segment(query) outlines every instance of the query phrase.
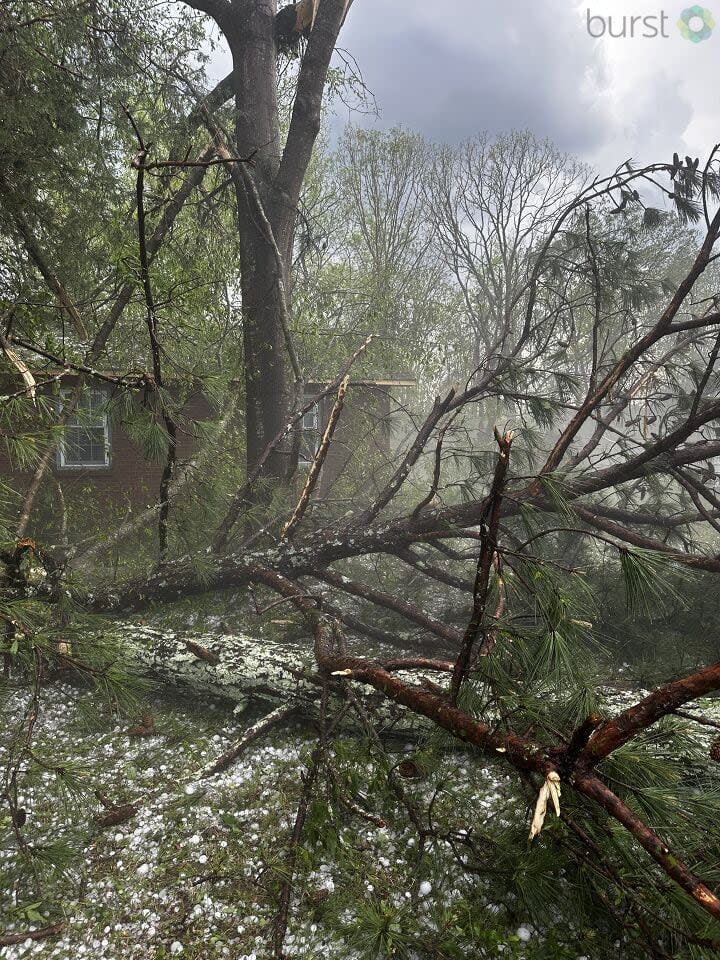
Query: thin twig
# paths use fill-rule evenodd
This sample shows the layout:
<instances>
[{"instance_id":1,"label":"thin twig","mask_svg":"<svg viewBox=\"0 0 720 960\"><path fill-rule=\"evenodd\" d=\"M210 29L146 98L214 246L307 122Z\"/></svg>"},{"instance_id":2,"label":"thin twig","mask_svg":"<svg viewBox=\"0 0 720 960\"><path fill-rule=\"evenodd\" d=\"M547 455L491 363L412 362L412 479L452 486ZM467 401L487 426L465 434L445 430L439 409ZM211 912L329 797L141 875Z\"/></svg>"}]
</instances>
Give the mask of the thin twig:
<instances>
[{"instance_id":1,"label":"thin twig","mask_svg":"<svg viewBox=\"0 0 720 960\"><path fill-rule=\"evenodd\" d=\"M158 336L159 324L150 275L144 199L144 160L150 150L145 144L137 124L128 108L123 108L135 132L140 149L138 164L133 161L133 166L137 169L136 188L136 202L140 272L140 278L144 292L146 307L146 321L152 353L154 382L168 439L166 460L161 479L158 499L161 504L158 521L159 558L161 562L167 560L168 548L168 531L170 504L168 495L177 462L177 424L162 394L164 385L161 358L161 348Z\"/></svg>"},{"instance_id":2,"label":"thin twig","mask_svg":"<svg viewBox=\"0 0 720 960\"><path fill-rule=\"evenodd\" d=\"M287 706L283 705L268 714L247 730L237 744L223 754L217 760L198 775L197 779L206 779L226 770L237 761L249 746L260 738L271 729L289 719L297 710L297 705Z\"/></svg>"},{"instance_id":3,"label":"thin twig","mask_svg":"<svg viewBox=\"0 0 720 960\"><path fill-rule=\"evenodd\" d=\"M37 942L60 934L64 929L65 925L62 921L55 924L33 930L6 933L0 935L0 946L9 946L23 943L28 940Z\"/></svg>"}]
</instances>

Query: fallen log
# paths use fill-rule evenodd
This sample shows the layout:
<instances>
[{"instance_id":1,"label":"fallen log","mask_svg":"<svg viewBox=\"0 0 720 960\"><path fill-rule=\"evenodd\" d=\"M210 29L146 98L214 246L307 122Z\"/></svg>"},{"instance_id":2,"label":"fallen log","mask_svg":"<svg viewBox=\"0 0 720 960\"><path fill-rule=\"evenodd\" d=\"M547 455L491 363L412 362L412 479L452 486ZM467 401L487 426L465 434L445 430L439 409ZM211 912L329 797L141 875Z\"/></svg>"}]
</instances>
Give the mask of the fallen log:
<instances>
[{"instance_id":1,"label":"fallen log","mask_svg":"<svg viewBox=\"0 0 720 960\"><path fill-rule=\"evenodd\" d=\"M124 624L122 632L111 634L119 643L126 666L131 671L180 689L189 689L199 694L221 698L235 703L237 713L244 709L253 701L264 701L270 706L297 701L299 707L303 702L311 703L317 698L320 681L314 666L311 646L300 648L295 644L284 644L240 634L191 634L160 629L138 624Z\"/></svg>"},{"instance_id":2,"label":"fallen log","mask_svg":"<svg viewBox=\"0 0 720 960\"><path fill-rule=\"evenodd\" d=\"M234 703L237 714L251 706L275 710L281 704L301 714L315 715L323 681L317 669L310 640L306 645L253 638L243 634L190 634L180 631L162 630L140 624L124 623L121 632L110 632L119 645L127 668L133 673L156 680L165 685L204 696L218 697ZM450 676L453 663L409 655L402 657L395 651L392 656L378 654L377 663L407 682L427 686L444 673ZM424 720L404 711L375 691L368 690L367 696L380 712L384 720L393 721L403 717L403 726L425 724Z\"/></svg>"}]
</instances>

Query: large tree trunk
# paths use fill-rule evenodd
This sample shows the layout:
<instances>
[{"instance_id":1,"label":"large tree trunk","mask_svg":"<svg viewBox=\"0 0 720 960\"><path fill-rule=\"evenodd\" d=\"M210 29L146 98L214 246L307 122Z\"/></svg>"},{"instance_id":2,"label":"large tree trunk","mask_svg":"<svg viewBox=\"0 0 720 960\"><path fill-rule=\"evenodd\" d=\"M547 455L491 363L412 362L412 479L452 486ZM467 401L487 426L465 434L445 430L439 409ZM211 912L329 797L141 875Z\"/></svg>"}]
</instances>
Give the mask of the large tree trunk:
<instances>
[{"instance_id":1,"label":"large tree trunk","mask_svg":"<svg viewBox=\"0 0 720 960\"><path fill-rule=\"evenodd\" d=\"M318 681L311 648L288 644L273 644L264 639L260 640L241 634L195 634L156 629L139 624L123 625L119 638L129 668L175 687L189 689L198 694L216 696L241 704L254 698L274 703L317 699Z\"/></svg>"},{"instance_id":2,"label":"large tree trunk","mask_svg":"<svg viewBox=\"0 0 720 960\"><path fill-rule=\"evenodd\" d=\"M281 148L277 98L277 54L274 27L276 0L242 0L235 4L235 29L227 33L234 62L235 134L239 155L253 158L249 174L254 180L257 196L250 196L240 181L235 181L239 228L246 400L247 462L248 474L253 470L267 444L281 431L289 415L290 397L287 354L284 339L281 298L288 287L289 263L295 212L290 204L282 205L275 183L280 164ZM279 448L268 458L262 474L280 480L287 472L287 451ZM265 227L261 224L257 207L258 197L278 245L282 262L282 275L278 283L278 262Z\"/></svg>"},{"instance_id":3,"label":"large tree trunk","mask_svg":"<svg viewBox=\"0 0 720 960\"><path fill-rule=\"evenodd\" d=\"M243 318L243 342L245 367L246 419L246 462L248 476L252 473L268 443L281 432L290 415L290 399L288 370L280 316L279 295L274 284L275 266L271 251L262 249L263 241L255 242L252 238L244 237L241 242ZM287 474L289 451L280 444L266 460L260 475L280 480ZM245 205L239 200L238 207L244 211Z\"/></svg>"},{"instance_id":4,"label":"large tree trunk","mask_svg":"<svg viewBox=\"0 0 720 960\"><path fill-rule=\"evenodd\" d=\"M316 717L323 680L318 671L311 644L278 643L241 634L195 634L156 629L140 624L124 624L118 636L126 666L133 672L194 695L218 697L235 704L237 713L251 706L273 709L279 706L292 707L295 713L311 717ZM393 728L401 727L405 736L411 728L428 726L425 719L407 712L370 688L359 688L357 692L384 724L392 723ZM438 682L438 673L398 670L393 671L395 676L408 682ZM352 713L347 722L358 723L358 717Z\"/></svg>"},{"instance_id":5,"label":"large tree trunk","mask_svg":"<svg viewBox=\"0 0 720 960\"><path fill-rule=\"evenodd\" d=\"M319 7L302 59L288 132L284 145L279 122L277 98L277 45L275 27L277 0L186 0L188 5L213 17L227 40L232 54L236 149L242 157L251 158L240 178L235 178L239 230L246 398L247 468L250 475L269 443L280 433L287 422L291 399L288 371L290 359L287 324L289 284L297 204L320 125L321 106L330 59L349 4L346 0L328 0ZM291 452L278 445L263 462L261 475L277 480L288 476ZM293 352L292 365L298 380L299 368Z\"/></svg>"}]
</instances>

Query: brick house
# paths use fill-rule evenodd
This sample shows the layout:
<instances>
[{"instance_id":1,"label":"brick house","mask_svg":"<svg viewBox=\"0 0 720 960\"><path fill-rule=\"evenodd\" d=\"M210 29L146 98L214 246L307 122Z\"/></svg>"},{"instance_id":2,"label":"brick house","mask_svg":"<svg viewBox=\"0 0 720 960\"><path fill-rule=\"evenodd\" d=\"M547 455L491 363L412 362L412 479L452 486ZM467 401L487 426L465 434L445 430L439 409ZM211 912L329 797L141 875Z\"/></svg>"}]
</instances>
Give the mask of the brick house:
<instances>
[{"instance_id":1,"label":"brick house","mask_svg":"<svg viewBox=\"0 0 720 960\"><path fill-rule=\"evenodd\" d=\"M47 518L49 527L57 526L59 497L69 506L74 536L79 525L90 531L115 523L156 500L164 462L146 456L142 443L133 437L132 418L125 417L113 396L114 386L97 381L87 386L76 412L63 430L50 475L44 484L41 514ZM383 379L351 381L343 413L321 474L316 496L327 497L334 493L345 471L361 476L359 491L373 491L373 471L387 463L393 447L392 392L415 384L409 376ZM188 461L197 448L192 423L212 420L216 413L199 387L189 394L182 408L183 429L178 432L178 462ZM334 401L333 394L320 401L303 419L300 467L312 460ZM16 461L0 434L0 483L11 489L19 501L30 481L32 470ZM38 392L46 396L54 390L54 403L62 403L61 396L74 389L75 375L62 375L59 386L39 385ZM308 400L318 394L325 385L311 382L305 387ZM16 432L32 429L32 421L25 421ZM7 391L17 392L17 379Z\"/></svg>"},{"instance_id":2,"label":"brick house","mask_svg":"<svg viewBox=\"0 0 720 960\"><path fill-rule=\"evenodd\" d=\"M49 475L42 492L42 515L54 519L57 515L57 499L61 496L75 515L75 527L81 522L89 529L115 521L153 502L157 495L163 470L163 462L146 456L141 442L132 438L131 418L122 413L114 399L114 384L97 381L87 385L76 410L63 430ZM30 481L33 471L14 457L10 445L0 441L0 481L21 499ZM59 405L63 396L75 389L75 375L52 376L49 382L46 374L37 376L39 395ZM206 421L214 415L211 406L199 388L190 394L182 408L183 421ZM190 430L182 429L178 437L178 461L187 460L194 453L195 443ZM32 419L25 417L17 426L17 434L32 430ZM17 391L16 380L9 391Z\"/></svg>"}]
</instances>

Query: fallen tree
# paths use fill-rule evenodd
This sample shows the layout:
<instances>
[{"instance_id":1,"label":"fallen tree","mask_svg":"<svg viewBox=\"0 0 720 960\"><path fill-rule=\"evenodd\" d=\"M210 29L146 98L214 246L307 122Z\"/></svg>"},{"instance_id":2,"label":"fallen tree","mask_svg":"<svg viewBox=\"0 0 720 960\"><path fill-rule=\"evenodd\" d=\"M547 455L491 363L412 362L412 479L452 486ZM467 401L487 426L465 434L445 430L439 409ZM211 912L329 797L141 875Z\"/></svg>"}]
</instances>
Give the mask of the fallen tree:
<instances>
[{"instance_id":1,"label":"fallen tree","mask_svg":"<svg viewBox=\"0 0 720 960\"><path fill-rule=\"evenodd\" d=\"M505 584L498 583L498 603L491 619L486 612L493 558L497 558L501 509L513 435L497 436L499 453L492 483L480 517L480 549L473 592L474 612L462 637L440 624L433 631L445 641L461 640L455 660L403 659L385 662L346 654L340 620L323 612L323 600L275 569L232 561L236 583L261 583L297 607L314 636L314 673L285 650L273 651L250 641L227 640L227 650L213 648L212 638L178 639L173 635L147 631L138 658L155 674L174 681L181 680L208 691L251 692L284 702L283 716L308 700L308 688L323 689L322 710L327 710L327 684L343 699L337 684L363 684L454 735L459 740L496 759L499 755L523 776L540 776L540 797L530 836L541 830L548 796L553 795L560 816L559 793L553 794L551 788L564 782L579 794L595 803L631 833L664 872L713 917L720 918L720 899L621 798L603 780L595 769L618 749L689 702L720 689L720 664L715 664L666 685L615 717L588 716L572 731L563 745L540 742L517 733L503 722L502 713L478 718L458 705L458 694L480 659L493 655L499 621L505 611ZM433 629L426 616L406 610L401 600L390 604L394 610ZM453 675L447 690L427 681L430 670ZM302 551L284 560L297 575L306 569ZM166 569L159 590L176 589ZM318 579L346 588L343 579L318 575ZM362 590L359 595L382 604L374 590ZM277 942L281 945L285 930L281 918ZM139 597L135 605L147 603L147 597ZM413 676L413 669L422 671L421 677ZM318 750L325 750L322 738ZM127 603L125 596L115 602Z\"/></svg>"},{"instance_id":2,"label":"fallen tree","mask_svg":"<svg viewBox=\"0 0 720 960\"><path fill-rule=\"evenodd\" d=\"M173 632L127 621L117 632L110 629L103 632L103 641L112 643L122 654L123 665L133 673L181 690L192 691L193 695L217 697L234 703L236 712L242 712L252 704L257 708L275 708L279 703L289 706L293 712L316 717L318 693L324 682L310 647L284 642L273 642L236 634L198 634L183 630ZM452 672L453 661L423 657L411 654L395 655L386 653L377 657L377 661L384 669L408 680L429 682L439 674ZM82 672L82 661L68 656L65 664ZM399 717L398 710L385 709L386 719ZM375 697L375 707L383 708L382 698Z\"/></svg>"}]
</instances>

